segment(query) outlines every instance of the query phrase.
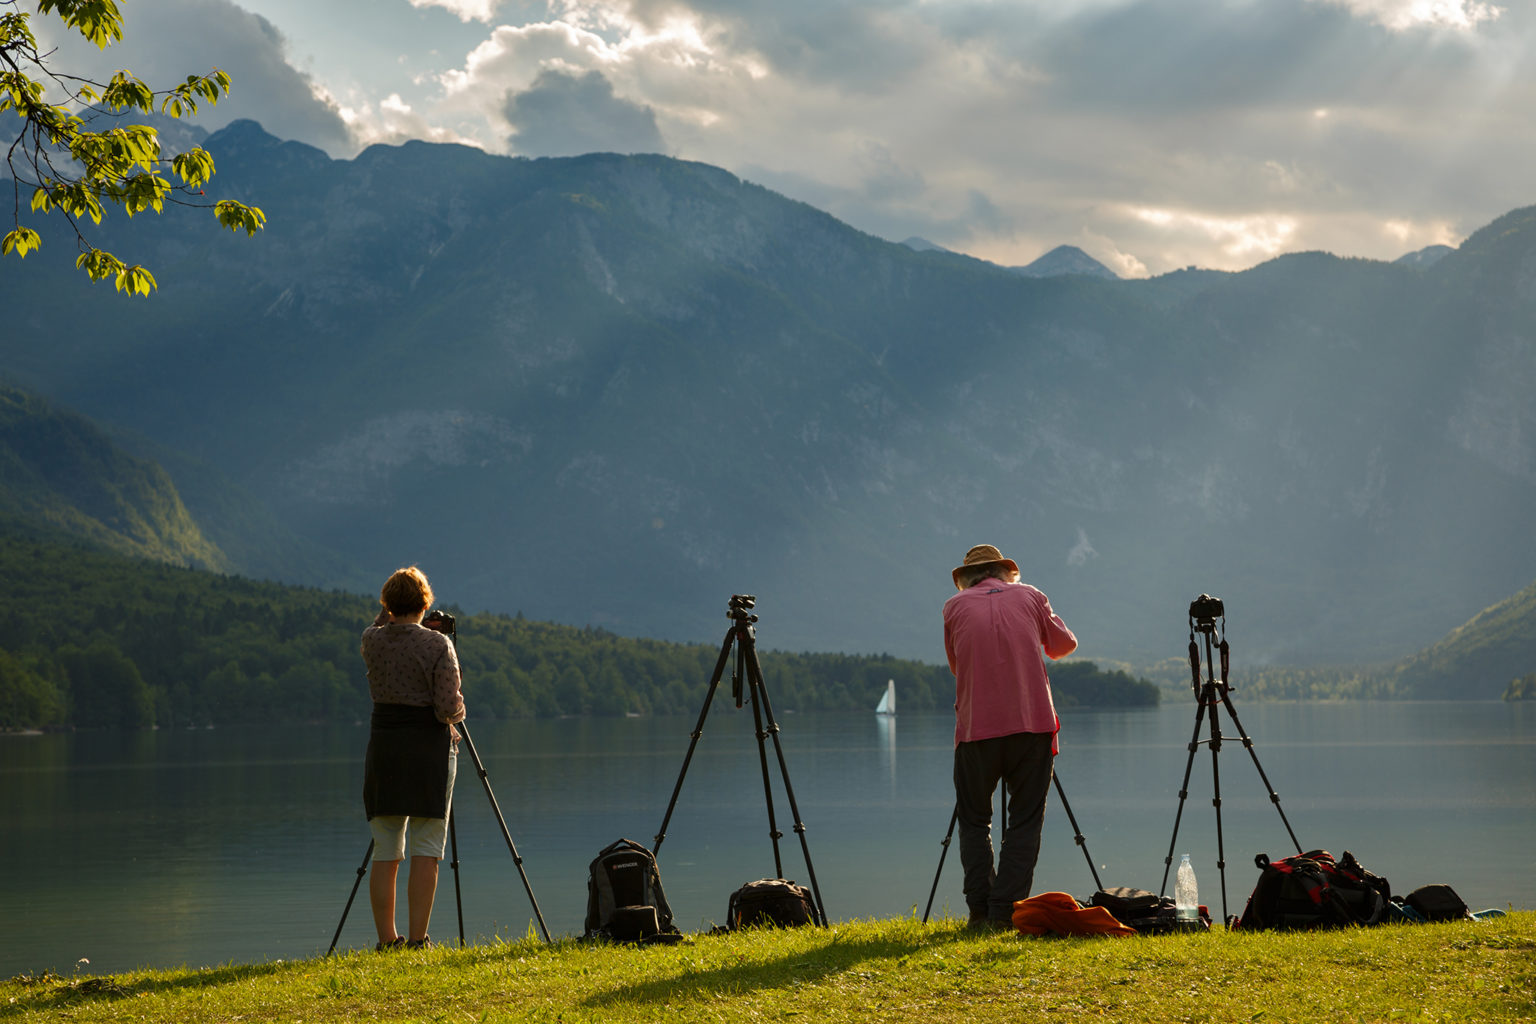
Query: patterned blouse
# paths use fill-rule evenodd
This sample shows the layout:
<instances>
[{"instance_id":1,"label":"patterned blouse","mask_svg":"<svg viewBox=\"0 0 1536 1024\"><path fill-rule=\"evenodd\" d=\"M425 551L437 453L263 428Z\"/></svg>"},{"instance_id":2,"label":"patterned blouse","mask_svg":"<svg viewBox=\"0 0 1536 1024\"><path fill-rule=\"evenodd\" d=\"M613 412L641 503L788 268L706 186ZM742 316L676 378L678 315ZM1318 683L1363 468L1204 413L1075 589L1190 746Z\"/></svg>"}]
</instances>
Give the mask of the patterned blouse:
<instances>
[{"instance_id":1,"label":"patterned blouse","mask_svg":"<svg viewBox=\"0 0 1536 1024\"><path fill-rule=\"evenodd\" d=\"M433 707L437 718L446 723L457 723L465 718L465 708L460 687L460 670L453 644L444 634L414 623L390 623L368 627L362 634L361 649L366 668L371 698L376 703L383 703Z\"/></svg>"}]
</instances>

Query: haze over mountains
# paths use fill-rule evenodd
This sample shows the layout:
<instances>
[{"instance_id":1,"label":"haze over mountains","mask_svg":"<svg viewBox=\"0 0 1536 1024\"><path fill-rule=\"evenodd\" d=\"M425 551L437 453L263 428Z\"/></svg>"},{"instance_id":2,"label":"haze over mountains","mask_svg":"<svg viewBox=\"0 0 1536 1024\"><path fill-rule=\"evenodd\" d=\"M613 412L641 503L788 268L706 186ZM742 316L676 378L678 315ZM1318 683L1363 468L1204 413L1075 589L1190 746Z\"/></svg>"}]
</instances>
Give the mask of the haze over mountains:
<instances>
[{"instance_id":1,"label":"haze over mountains","mask_svg":"<svg viewBox=\"0 0 1536 1024\"><path fill-rule=\"evenodd\" d=\"M1236 661L1378 660L1417 651L1536 578L1536 407L1536 210L1513 211L1438 258L1388 263L1295 253L1239 274L1190 270L1139 282L1072 273L1043 277L874 238L714 167L652 156L517 160L450 145L377 146L346 162L239 122L209 137L220 191L264 207L269 228L251 241L219 234L204 210L103 223L97 242L155 270L159 293L131 302L79 275L56 224L43 250L0 275L10 380L121 432L117 440L167 469L201 530L238 571L367 592L397 564L421 563L446 602L666 638L719 640L730 593L756 593L765 647L865 651L941 660L938 608L950 591L948 573L971 543L996 542L1051 597L1091 657L1145 660L1183 654L1187 603L1202 591L1224 598Z\"/></svg>"}]
</instances>

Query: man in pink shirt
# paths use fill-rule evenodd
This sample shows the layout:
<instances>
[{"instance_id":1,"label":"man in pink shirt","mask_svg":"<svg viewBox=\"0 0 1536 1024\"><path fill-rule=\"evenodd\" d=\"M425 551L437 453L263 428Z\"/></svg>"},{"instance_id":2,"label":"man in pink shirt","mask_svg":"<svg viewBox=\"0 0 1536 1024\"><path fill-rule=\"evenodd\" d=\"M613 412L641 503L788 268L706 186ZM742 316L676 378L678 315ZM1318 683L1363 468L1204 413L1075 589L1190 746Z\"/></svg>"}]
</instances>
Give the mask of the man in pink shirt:
<instances>
[{"instance_id":1,"label":"man in pink shirt","mask_svg":"<svg viewBox=\"0 0 1536 1024\"><path fill-rule=\"evenodd\" d=\"M1056 660L1075 651L1077 639L1052 609L1046 594L1020 581L1018 565L990 544L973 546L952 574L958 593L947 600L943 610L946 655L956 682L956 740L954 776L964 891L972 927L1010 927L1014 902L1029 896L1036 863L1059 726L1041 652ZM992 798L1000 779L1008 787L1007 817L995 871L991 838Z\"/></svg>"}]
</instances>

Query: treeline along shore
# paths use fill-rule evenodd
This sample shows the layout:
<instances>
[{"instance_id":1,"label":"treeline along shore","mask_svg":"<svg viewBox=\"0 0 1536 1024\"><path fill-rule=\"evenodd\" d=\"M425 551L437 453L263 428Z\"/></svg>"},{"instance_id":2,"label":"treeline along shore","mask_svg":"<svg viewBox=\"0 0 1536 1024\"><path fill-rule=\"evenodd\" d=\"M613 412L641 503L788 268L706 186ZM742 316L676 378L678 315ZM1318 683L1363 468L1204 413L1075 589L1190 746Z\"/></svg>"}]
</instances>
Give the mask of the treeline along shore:
<instances>
[{"instance_id":1,"label":"treeline along shore","mask_svg":"<svg viewBox=\"0 0 1536 1024\"><path fill-rule=\"evenodd\" d=\"M0 618L0 730L84 727L182 727L215 724L353 721L368 714L369 698L358 650L360 633L378 611L373 597L247 580L52 543L0 537L0 574L5 608ZM487 718L696 713L718 656L718 646L621 637L601 629L566 626L499 614L458 615L457 627L466 698L475 716ZM953 705L953 680L946 666L881 656L763 651L759 655L777 711L872 709L888 680L895 679L903 710L935 710ZM1053 665L1051 674L1058 705L1131 706L1157 704L1158 688L1121 670L1104 671L1086 660Z\"/></svg>"}]
</instances>

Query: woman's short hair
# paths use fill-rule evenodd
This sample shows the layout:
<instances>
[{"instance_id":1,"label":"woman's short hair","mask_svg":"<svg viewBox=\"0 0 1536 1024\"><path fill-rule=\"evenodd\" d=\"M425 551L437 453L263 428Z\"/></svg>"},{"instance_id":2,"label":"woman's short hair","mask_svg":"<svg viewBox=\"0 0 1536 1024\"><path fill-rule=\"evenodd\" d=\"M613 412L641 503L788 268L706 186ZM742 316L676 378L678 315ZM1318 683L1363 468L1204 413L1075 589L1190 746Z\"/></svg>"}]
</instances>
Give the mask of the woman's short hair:
<instances>
[{"instance_id":1,"label":"woman's short hair","mask_svg":"<svg viewBox=\"0 0 1536 1024\"><path fill-rule=\"evenodd\" d=\"M1002 563L993 562L973 566L963 567L955 572L955 581L960 585L960 589L967 589L987 578L996 578L1005 582L1018 582L1018 573Z\"/></svg>"},{"instance_id":2,"label":"woman's short hair","mask_svg":"<svg viewBox=\"0 0 1536 1024\"><path fill-rule=\"evenodd\" d=\"M427 609L432 603L434 595L426 576L419 568L412 566L396 570L387 580L381 590L380 602L393 616L411 615Z\"/></svg>"}]
</instances>

